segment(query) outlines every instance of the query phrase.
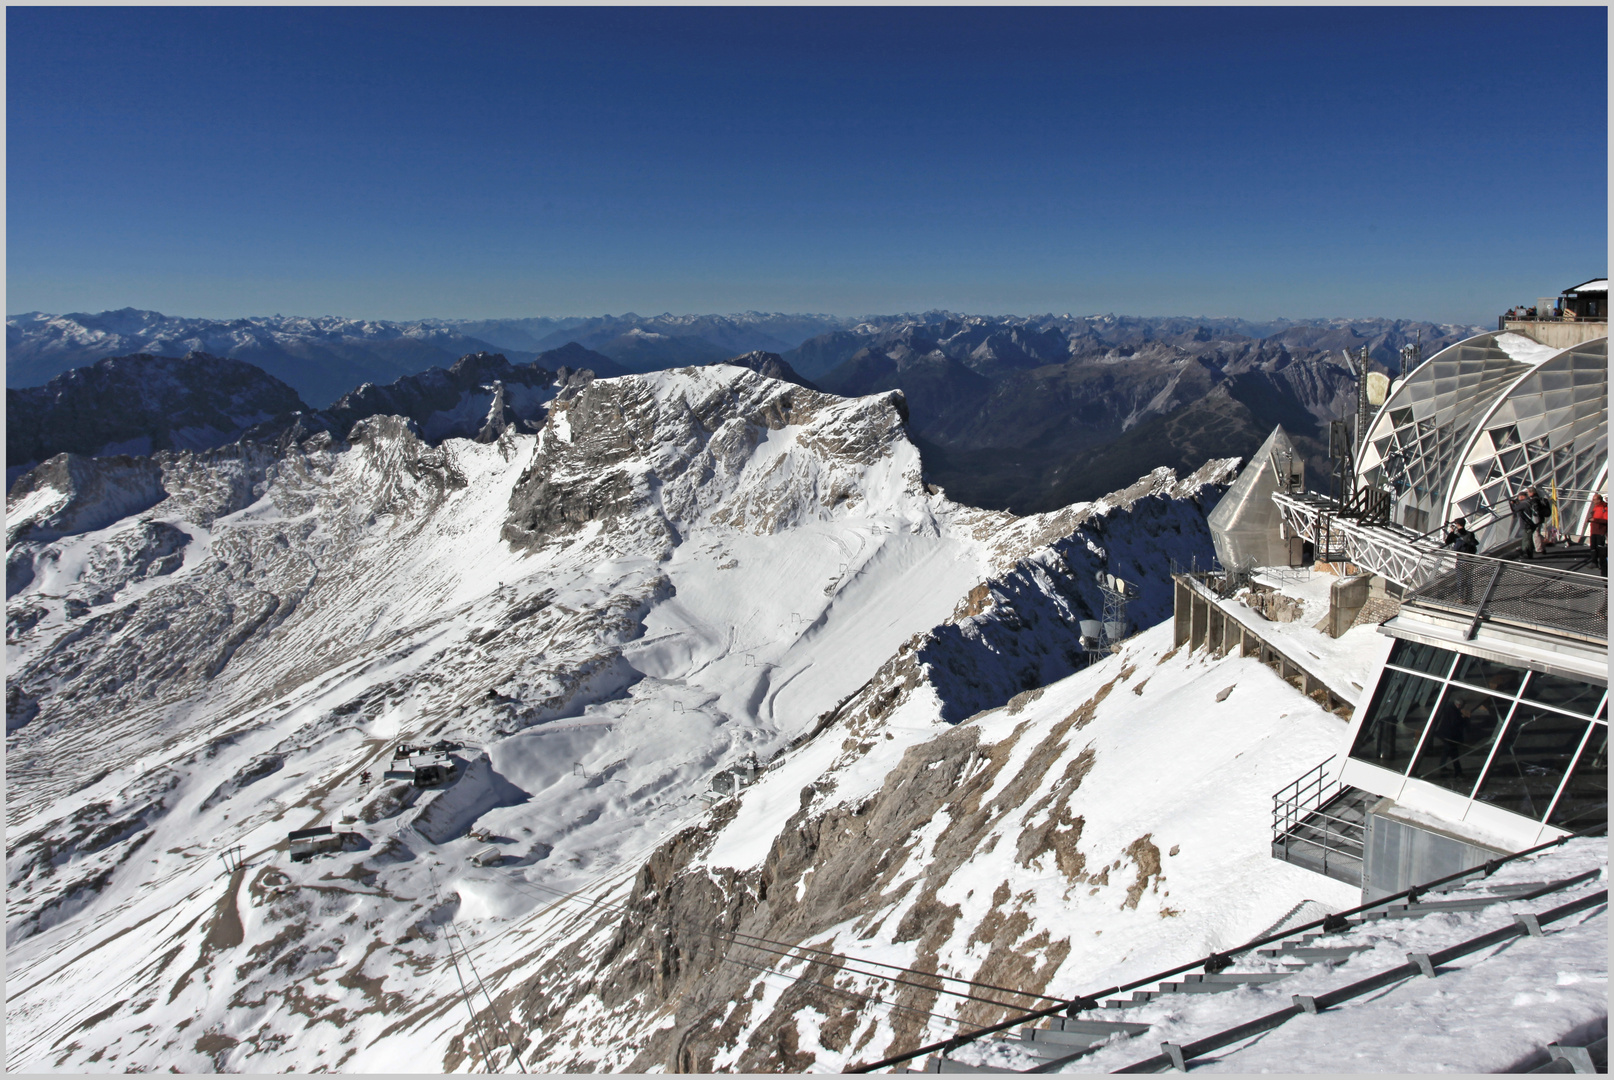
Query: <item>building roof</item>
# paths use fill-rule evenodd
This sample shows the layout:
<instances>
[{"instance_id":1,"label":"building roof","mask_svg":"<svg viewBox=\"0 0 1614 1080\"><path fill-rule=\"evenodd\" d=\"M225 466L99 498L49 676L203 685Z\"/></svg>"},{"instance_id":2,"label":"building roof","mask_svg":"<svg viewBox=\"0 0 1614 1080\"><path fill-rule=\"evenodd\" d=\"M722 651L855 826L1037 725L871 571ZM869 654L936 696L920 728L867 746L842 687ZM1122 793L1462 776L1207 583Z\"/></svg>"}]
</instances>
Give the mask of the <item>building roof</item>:
<instances>
[{"instance_id":1,"label":"building roof","mask_svg":"<svg viewBox=\"0 0 1614 1080\"><path fill-rule=\"evenodd\" d=\"M1599 279L1593 279L1565 290L1566 295L1572 293L1607 292L1607 277Z\"/></svg>"}]
</instances>

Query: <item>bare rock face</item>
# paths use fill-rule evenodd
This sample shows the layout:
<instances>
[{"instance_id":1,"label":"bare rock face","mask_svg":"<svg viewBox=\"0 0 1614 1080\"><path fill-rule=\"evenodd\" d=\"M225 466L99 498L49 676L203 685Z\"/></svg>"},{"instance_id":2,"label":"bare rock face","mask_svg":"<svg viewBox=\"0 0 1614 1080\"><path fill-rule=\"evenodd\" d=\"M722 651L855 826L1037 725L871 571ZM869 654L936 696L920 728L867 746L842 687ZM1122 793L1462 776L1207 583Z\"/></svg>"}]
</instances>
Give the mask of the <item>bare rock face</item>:
<instances>
[{"instance_id":1,"label":"bare rock face","mask_svg":"<svg viewBox=\"0 0 1614 1080\"><path fill-rule=\"evenodd\" d=\"M21 478L7 498L7 548L20 542L40 542L105 527L126 516L145 511L166 497L160 464L151 458L126 456L95 458L66 453L57 455Z\"/></svg>"},{"instance_id":2,"label":"bare rock face","mask_svg":"<svg viewBox=\"0 0 1614 1080\"><path fill-rule=\"evenodd\" d=\"M531 461L513 490L503 535L513 546L530 547L598 522L605 526L640 507L651 510L651 528L670 539L705 512L718 522L761 534L833 509L846 501L865 463L879 459L902 433L901 396L895 393L849 405L839 399L756 374L712 378L669 400L659 390L674 373L663 372L628 380L590 381L571 395L557 398ZM796 442L814 453L780 460L764 486L743 485L740 472L769 433L799 426Z\"/></svg>"}]
</instances>

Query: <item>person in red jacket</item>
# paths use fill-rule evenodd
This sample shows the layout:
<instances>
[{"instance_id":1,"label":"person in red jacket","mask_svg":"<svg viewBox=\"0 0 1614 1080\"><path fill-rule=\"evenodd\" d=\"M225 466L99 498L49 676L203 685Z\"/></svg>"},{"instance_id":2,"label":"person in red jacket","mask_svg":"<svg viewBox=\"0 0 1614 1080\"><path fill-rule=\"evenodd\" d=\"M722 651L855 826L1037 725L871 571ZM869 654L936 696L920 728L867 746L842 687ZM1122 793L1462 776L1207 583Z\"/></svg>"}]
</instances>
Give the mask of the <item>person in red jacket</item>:
<instances>
[{"instance_id":1,"label":"person in red jacket","mask_svg":"<svg viewBox=\"0 0 1614 1080\"><path fill-rule=\"evenodd\" d=\"M1607 539L1608 509L1606 501L1602 495L1595 495L1593 501L1589 517L1586 538L1590 546L1593 559L1597 566L1600 574L1607 577Z\"/></svg>"}]
</instances>

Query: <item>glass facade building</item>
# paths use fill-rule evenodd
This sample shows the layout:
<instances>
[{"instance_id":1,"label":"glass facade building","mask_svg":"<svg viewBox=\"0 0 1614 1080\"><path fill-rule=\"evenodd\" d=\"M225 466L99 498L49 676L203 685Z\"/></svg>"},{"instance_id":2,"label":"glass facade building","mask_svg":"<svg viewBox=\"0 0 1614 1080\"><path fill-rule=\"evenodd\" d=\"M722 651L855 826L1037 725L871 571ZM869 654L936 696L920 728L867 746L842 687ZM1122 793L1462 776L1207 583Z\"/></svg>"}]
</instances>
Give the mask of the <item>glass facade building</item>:
<instances>
[{"instance_id":1,"label":"glass facade building","mask_svg":"<svg viewBox=\"0 0 1614 1080\"><path fill-rule=\"evenodd\" d=\"M1405 802L1412 785L1428 785L1450 795L1437 801L1460 821L1475 816L1497 822L1491 811L1501 811L1553 829L1575 832L1607 821L1607 683L1533 670L1401 638L1394 644L1351 739L1349 758L1401 778L1393 797Z\"/></svg>"},{"instance_id":2,"label":"glass facade building","mask_svg":"<svg viewBox=\"0 0 1614 1080\"><path fill-rule=\"evenodd\" d=\"M1359 484L1393 493L1393 521L1421 533L1435 530L1455 516L1474 517L1487 507L1503 508L1502 520L1488 519L1479 534L1481 550L1509 539L1514 527L1506 502L1527 486L1535 485L1545 497L1558 491L1561 524L1565 531L1578 535L1589 507L1589 494L1607 483L1607 337L1591 340L1563 350L1548 349L1510 333L1486 333L1449 347L1403 376L1371 424L1358 461Z\"/></svg>"}]
</instances>

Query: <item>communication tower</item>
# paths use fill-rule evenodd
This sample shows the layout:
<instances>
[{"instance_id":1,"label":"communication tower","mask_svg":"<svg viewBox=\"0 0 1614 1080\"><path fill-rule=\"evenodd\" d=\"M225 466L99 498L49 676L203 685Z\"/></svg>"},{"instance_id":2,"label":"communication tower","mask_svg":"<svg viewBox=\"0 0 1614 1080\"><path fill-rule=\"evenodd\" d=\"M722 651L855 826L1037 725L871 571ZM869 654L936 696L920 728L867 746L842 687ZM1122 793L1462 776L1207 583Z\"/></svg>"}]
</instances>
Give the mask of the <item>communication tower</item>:
<instances>
[{"instance_id":1,"label":"communication tower","mask_svg":"<svg viewBox=\"0 0 1614 1080\"><path fill-rule=\"evenodd\" d=\"M1126 635L1128 628L1126 613L1127 602L1139 595L1139 586L1101 569L1095 575L1103 600L1102 620L1080 620L1081 644L1086 652L1109 653Z\"/></svg>"}]
</instances>

